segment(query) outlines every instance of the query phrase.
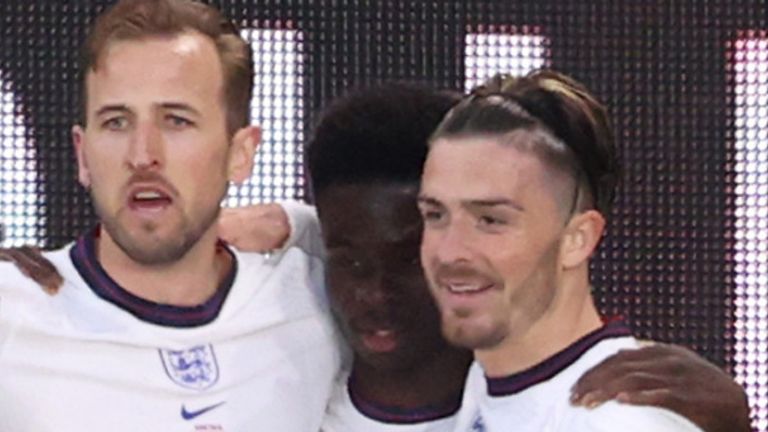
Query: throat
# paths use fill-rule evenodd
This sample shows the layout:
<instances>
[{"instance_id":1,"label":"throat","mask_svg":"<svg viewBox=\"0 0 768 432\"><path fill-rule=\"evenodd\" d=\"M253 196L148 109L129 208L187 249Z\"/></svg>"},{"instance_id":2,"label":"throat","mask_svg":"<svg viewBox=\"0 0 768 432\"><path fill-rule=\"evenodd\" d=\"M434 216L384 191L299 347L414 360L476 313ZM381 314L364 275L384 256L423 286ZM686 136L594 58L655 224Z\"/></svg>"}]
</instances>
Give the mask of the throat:
<instances>
[{"instance_id":1,"label":"throat","mask_svg":"<svg viewBox=\"0 0 768 432\"><path fill-rule=\"evenodd\" d=\"M102 235L96 242L96 254L101 265L109 276L126 291L140 298L155 303L173 306L186 307L201 305L214 296L221 285L229 276L234 264L234 259L230 252L215 242L200 242L190 252L176 262L155 266L148 266L133 261L120 251L118 246L112 242L108 235Z\"/></svg>"}]
</instances>

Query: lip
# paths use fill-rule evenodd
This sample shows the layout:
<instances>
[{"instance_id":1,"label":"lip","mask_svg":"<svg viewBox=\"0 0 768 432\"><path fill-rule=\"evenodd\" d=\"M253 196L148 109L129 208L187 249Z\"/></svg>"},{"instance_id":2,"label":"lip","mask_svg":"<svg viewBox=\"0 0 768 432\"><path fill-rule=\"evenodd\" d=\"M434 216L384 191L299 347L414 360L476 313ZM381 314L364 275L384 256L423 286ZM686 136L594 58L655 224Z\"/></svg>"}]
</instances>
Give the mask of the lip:
<instances>
[{"instance_id":1,"label":"lip","mask_svg":"<svg viewBox=\"0 0 768 432\"><path fill-rule=\"evenodd\" d=\"M174 201L173 194L164 186L154 183L139 183L131 186L128 190L126 196L126 206L133 211L145 216L152 216L162 212L172 205ZM160 196L156 201L140 201L135 199L137 195L149 193Z\"/></svg>"},{"instance_id":2,"label":"lip","mask_svg":"<svg viewBox=\"0 0 768 432\"><path fill-rule=\"evenodd\" d=\"M358 332L358 337L363 346L369 351L379 353L385 353L394 351L399 346L399 334L396 330L383 328L375 330L363 332Z\"/></svg>"},{"instance_id":3,"label":"lip","mask_svg":"<svg viewBox=\"0 0 768 432\"><path fill-rule=\"evenodd\" d=\"M443 307L454 308L466 308L476 306L487 303L492 296L498 291L499 285L494 281L483 278L438 278L435 282L436 292L438 301Z\"/></svg>"},{"instance_id":4,"label":"lip","mask_svg":"<svg viewBox=\"0 0 768 432\"><path fill-rule=\"evenodd\" d=\"M458 295L465 295L469 296L482 293L489 290L495 286L495 280L476 273L470 274L441 274L437 273L435 280L437 286L451 294Z\"/></svg>"},{"instance_id":5,"label":"lip","mask_svg":"<svg viewBox=\"0 0 768 432\"><path fill-rule=\"evenodd\" d=\"M370 314L366 314L361 317L350 319L348 326L354 336L365 349L372 352L383 353L394 351L397 347L402 336L403 332L402 326L395 325L395 321L389 319L373 318Z\"/></svg>"}]
</instances>

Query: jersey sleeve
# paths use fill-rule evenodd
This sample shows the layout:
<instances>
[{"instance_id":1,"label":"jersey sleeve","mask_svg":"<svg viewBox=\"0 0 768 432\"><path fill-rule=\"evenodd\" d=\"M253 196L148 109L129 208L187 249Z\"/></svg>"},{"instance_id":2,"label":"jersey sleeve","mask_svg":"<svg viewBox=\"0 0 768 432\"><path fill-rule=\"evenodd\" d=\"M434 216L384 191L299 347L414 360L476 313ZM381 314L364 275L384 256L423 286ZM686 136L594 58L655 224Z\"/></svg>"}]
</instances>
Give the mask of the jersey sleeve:
<instances>
[{"instance_id":1,"label":"jersey sleeve","mask_svg":"<svg viewBox=\"0 0 768 432\"><path fill-rule=\"evenodd\" d=\"M286 249L292 247L296 247L311 255L323 258L325 257L325 251L318 218L315 207L309 205L298 201L284 201L279 203L287 214L290 230L290 234L288 238L281 249Z\"/></svg>"}]
</instances>

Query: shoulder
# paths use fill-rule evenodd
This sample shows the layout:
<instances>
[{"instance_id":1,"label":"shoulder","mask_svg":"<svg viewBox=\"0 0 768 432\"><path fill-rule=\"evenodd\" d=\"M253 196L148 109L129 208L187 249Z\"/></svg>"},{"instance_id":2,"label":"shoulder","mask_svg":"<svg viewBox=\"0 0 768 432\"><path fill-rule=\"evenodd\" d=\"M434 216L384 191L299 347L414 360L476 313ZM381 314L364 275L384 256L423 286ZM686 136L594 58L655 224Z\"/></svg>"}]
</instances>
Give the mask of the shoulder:
<instances>
[{"instance_id":1,"label":"shoulder","mask_svg":"<svg viewBox=\"0 0 768 432\"><path fill-rule=\"evenodd\" d=\"M669 410L646 406L635 406L623 404L613 401L609 401L594 409L578 408L570 408L568 414L564 416L558 430L565 431L587 431L604 432L619 430L630 432L703 432L700 428L687 419Z\"/></svg>"}]
</instances>

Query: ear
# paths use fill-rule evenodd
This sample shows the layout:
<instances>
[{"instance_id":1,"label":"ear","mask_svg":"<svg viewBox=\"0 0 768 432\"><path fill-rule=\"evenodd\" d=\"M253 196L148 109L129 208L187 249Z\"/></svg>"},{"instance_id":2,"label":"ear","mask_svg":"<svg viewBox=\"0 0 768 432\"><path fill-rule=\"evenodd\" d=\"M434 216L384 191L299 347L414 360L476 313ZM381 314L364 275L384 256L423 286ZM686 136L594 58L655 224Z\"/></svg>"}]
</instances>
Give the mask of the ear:
<instances>
[{"instance_id":1,"label":"ear","mask_svg":"<svg viewBox=\"0 0 768 432\"><path fill-rule=\"evenodd\" d=\"M84 148L86 144L85 129L79 125L74 125L71 130L71 134L73 143L78 166L78 180L81 185L87 189L91 187L91 179L90 174L85 156L85 150Z\"/></svg>"},{"instance_id":2,"label":"ear","mask_svg":"<svg viewBox=\"0 0 768 432\"><path fill-rule=\"evenodd\" d=\"M228 161L228 179L236 184L240 184L249 178L252 174L254 162L254 154L261 140L261 129L255 126L249 126L240 129L236 132L229 150Z\"/></svg>"},{"instance_id":3,"label":"ear","mask_svg":"<svg viewBox=\"0 0 768 432\"><path fill-rule=\"evenodd\" d=\"M587 262L599 243L604 231L606 221L602 214L595 210L589 210L572 216L566 227L561 246L561 264L566 270L580 265Z\"/></svg>"}]
</instances>

